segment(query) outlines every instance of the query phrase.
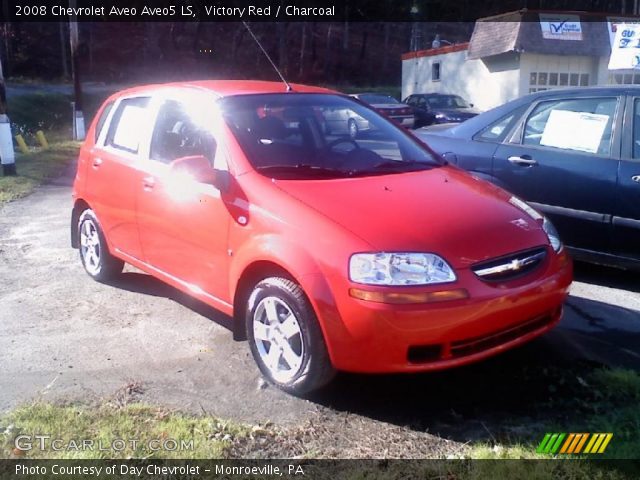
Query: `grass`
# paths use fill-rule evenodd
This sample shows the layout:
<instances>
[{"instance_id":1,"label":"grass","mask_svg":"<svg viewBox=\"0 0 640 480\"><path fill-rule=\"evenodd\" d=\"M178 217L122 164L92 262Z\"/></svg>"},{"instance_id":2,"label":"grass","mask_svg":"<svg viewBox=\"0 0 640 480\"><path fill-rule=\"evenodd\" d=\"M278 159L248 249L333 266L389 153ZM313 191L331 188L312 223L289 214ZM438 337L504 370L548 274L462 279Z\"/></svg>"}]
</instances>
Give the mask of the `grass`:
<instances>
[{"instance_id":1,"label":"grass","mask_svg":"<svg viewBox=\"0 0 640 480\"><path fill-rule=\"evenodd\" d=\"M51 178L57 177L65 166L78 156L79 142L64 142L53 144L49 149L36 151L32 153L16 155L17 176L0 176L0 204L17 199L29 194L39 185Z\"/></svg>"},{"instance_id":2,"label":"grass","mask_svg":"<svg viewBox=\"0 0 640 480\"><path fill-rule=\"evenodd\" d=\"M79 143L70 140L72 137L70 96L56 93L38 92L10 97L8 101L8 110L12 126L12 135L22 134L31 152L22 155L15 145L17 175L8 177L0 176L0 204L20 198L32 192L34 188L51 178L55 178L70 161L77 158ZM105 95L84 95L85 119L87 127ZM51 146L48 150L40 149L34 135L38 130L42 130Z\"/></svg>"},{"instance_id":3,"label":"grass","mask_svg":"<svg viewBox=\"0 0 640 480\"><path fill-rule=\"evenodd\" d=\"M54 141L62 138L71 139L71 123L72 113L70 104L71 98L63 94L38 92L13 97L9 98L8 107L9 117L11 121L13 135L21 134L29 144L35 144L34 136L36 131L41 130Z\"/></svg>"},{"instance_id":4,"label":"grass","mask_svg":"<svg viewBox=\"0 0 640 480\"><path fill-rule=\"evenodd\" d=\"M251 428L207 416L191 416L161 408L134 403L123 406L106 403L93 408L84 406L62 406L40 403L35 403L17 409L0 418L0 425L5 426L0 432L0 441L4 430L4 440L0 458L98 459L103 458L225 458L227 450L237 437L250 436ZM20 435L29 435L35 447L27 452L16 451L14 439ZM45 444L44 450L33 436L46 434L52 437ZM93 441L92 448L74 448L81 445L83 440ZM53 444L52 439L59 439L59 443ZM26 447L26 443L21 443L21 447Z\"/></svg>"},{"instance_id":5,"label":"grass","mask_svg":"<svg viewBox=\"0 0 640 480\"><path fill-rule=\"evenodd\" d=\"M42 130L51 142L67 141L72 138L72 123L71 96L57 93L45 92L36 92L10 97L8 101L8 111L12 126L13 135L21 134L29 145L36 145L35 134L38 130ZM83 98L85 125L88 127L95 113L108 94L84 94Z\"/></svg>"},{"instance_id":6,"label":"grass","mask_svg":"<svg viewBox=\"0 0 640 480\"><path fill-rule=\"evenodd\" d=\"M97 406L59 405L36 403L21 407L0 417L0 458L37 459L124 459L137 458L158 460L173 459L227 459L238 458L234 445L251 442L261 445L273 445L296 436L296 430L278 430L273 427L252 426L225 421L208 415L196 416L138 403L120 404L107 402ZM444 478L455 480L494 478L506 478L513 480L580 479L584 478L615 480L633 478L633 472L624 471L625 465L605 465L581 460L514 461L507 455L505 461L471 461L466 460L430 462L410 461L373 461L337 463L333 462L312 464L305 462L305 474L310 478L336 478L360 479L417 478ZM25 451L14 448L17 436L23 450L30 441L35 448ZM291 458L291 456L271 451L271 458ZM35 435L47 436L44 450ZM89 440L93 448L76 448ZM523 447L521 458L532 458Z\"/></svg>"},{"instance_id":7,"label":"grass","mask_svg":"<svg viewBox=\"0 0 640 480\"><path fill-rule=\"evenodd\" d=\"M547 421L537 419L535 442L540 442L546 432L613 433L612 440L604 453L596 455L582 454L581 458L624 459L638 459L640 453L640 373L634 370L599 368L589 371L583 378L572 371L564 369L546 371L550 389L553 394L540 408L549 413ZM516 436L505 441L481 442L473 445L466 455L471 458L496 459L524 459L549 458L550 454L536 454L538 444L526 439ZM575 457L575 455L556 455L560 458ZM562 417L556 416L561 412Z\"/></svg>"}]
</instances>

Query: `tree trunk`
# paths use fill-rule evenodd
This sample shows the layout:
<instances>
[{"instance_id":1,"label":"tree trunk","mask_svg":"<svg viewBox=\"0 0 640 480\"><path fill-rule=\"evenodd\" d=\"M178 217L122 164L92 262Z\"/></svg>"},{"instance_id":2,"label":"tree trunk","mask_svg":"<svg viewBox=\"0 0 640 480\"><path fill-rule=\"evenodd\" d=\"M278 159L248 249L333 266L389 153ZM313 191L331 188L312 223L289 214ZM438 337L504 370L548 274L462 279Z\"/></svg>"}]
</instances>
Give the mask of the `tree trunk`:
<instances>
[{"instance_id":1,"label":"tree trunk","mask_svg":"<svg viewBox=\"0 0 640 480\"><path fill-rule=\"evenodd\" d=\"M287 31L288 23L284 22L277 22L278 50L278 64L279 68L285 77L286 79L288 72L288 66L287 43Z\"/></svg>"},{"instance_id":2,"label":"tree trunk","mask_svg":"<svg viewBox=\"0 0 640 480\"><path fill-rule=\"evenodd\" d=\"M316 42L316 23L312 21L311 26L311 59L312 63L315 63L317 57Z\"/></svg>"},{"instance_id":3,"label":"tree trunk","mask_svg":"<svg viewBox=\"0 0 640 480\"><path fill-rule=\"evenodd\" d=\"M59 22L60 50L61 48L61 61L62 73L64 78L69 78L69 74L70 74L69 70L67 50L66 41L65 22Z\"/></svg>"},{"instance_id":4,"label":"tree trunk","mask_svg":"<svg viewBox=\"0 0 640 480\"><path fill-rule=\"evenodd\" d=\"M387 21L383 24L384 32L384 41L383 66L383 70L386 74L388 68L388 64L389 54L388 56L389 48L390 25Z\"/></svg>"},{"instance_id":5,"label":"tree trunk","mask_svg":"<svg viewBox=\"0 0 640 480\"><path fill-rule=\"evenodd\" d=\"M329 72L331 61L331 41L332 27L333 25L329 22L326 36L325 57L324 69L325 75L325 80L329 82Z\"/></svg>"},{"instance_id":6,"label":"tree trunk","mask_svg":"<svg viewBox=\"0 0 640 480\"><path fill-rule=\"evenodd\" d=\"M360 58L361 60L365 58L366 54L367 44L368 33L368 29L366 25L363 26L362 37L362 44L360 52Z\"/></svg>"},{"instance_id":7,"label":"tree trunk","mask_svg":"<svg viewBox=\"0 0 640 480\"><path fill-rule=\"evenodd\" d=\"M74 89L75 111L82 111L82 92L79 68L79 45L78 24L75 16L70 16L70 46L72 73L74 85ZM69 4L71 8L76 8L76 0L70 0Z\"/></svg>"},{"instance_id":8,"label":"tree trunk","mask_svg":"<svg viewBox=\"0 0 640 480\"><path fill-rule=\"evenodd\" d=\"M306 48L306 26L307 26L306 22L302 22L301 27L302 28L301 35L301 41L299 61L299 65L298 78L302 80L304 73L305 50Z\"/></svg>"}]
</instances>

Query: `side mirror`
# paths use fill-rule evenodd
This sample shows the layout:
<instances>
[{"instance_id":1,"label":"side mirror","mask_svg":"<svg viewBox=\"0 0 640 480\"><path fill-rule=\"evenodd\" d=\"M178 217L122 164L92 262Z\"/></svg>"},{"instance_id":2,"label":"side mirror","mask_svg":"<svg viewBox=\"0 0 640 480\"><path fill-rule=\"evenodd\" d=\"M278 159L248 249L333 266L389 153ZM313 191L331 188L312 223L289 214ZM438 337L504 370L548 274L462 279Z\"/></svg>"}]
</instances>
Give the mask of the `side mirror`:
<instances>
[{"instance_id":1,"label":"side mirror","mask_svg":"<svg viewBox=\"0 0 640 480\"><path fill-rule=\"evenodd\" d=\"M172 161L169 166L173 172L190 174L196 182L212 185L220 191L224 191L228 188L229 180L228 172L221 170L214 169L207 158L201 155L181 157Z\"/></svg>"},{"instance_id":2,"label":"side mirror","mask_svg":"<svg viewBox=\"0 0 640 480\"><path fill-rule=\"evenodd\" d=\"M452 152L446 152L441 155L441 156L443 160L449 164L456 165L458 164L458 158L456 154Z\"/></svg>"}]
</instances>

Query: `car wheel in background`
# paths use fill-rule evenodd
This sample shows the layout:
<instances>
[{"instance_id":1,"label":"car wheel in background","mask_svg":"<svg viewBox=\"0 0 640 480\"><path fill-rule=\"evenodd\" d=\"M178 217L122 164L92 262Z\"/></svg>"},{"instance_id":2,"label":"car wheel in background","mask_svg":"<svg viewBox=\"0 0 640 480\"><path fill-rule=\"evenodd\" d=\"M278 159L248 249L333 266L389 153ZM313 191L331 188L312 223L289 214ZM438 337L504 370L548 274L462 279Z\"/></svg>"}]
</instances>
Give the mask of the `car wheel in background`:
<instances>
[{"instance_id":1,"label":"car wheel in background","mask_svg":"<svg viewBox=\"0 0 640 480\"><path fill-rule=\"evenodd\" d=\"M262 373L268 380L287 392L299 395L318 389L328 383L333 377L335 372L331 364L321 330L312 307L300 286L288 279L277 277L271 277L261 281L256 285L249 298L246 314L246 330L252 354Z\"/></svg>"},{"instance_id":2,"label":"car wheel in background","mask_svg":"<svg viewBox=\"0 0 640 480\"><path fill-rule=\"evenodd\" d=\"M353 119L349 119L348 122L348 130L350 138L354 139L357 137L359 133L359 129L355 120Z\"/></svg>"},{"instance_id":3,"label":"car wheel in background","mask_svg":"<svg viewBox=\"0 0 640 480\"><path fill-rule=\"evenodd\" d=\"M93 278L98 281L106 281L113 278L122 272L124 265L123 261L111 255L96 217L92 210L87 209L80 215L78 223L78 242L81 261L87 273Z\"/></svg>"}]
</instances>

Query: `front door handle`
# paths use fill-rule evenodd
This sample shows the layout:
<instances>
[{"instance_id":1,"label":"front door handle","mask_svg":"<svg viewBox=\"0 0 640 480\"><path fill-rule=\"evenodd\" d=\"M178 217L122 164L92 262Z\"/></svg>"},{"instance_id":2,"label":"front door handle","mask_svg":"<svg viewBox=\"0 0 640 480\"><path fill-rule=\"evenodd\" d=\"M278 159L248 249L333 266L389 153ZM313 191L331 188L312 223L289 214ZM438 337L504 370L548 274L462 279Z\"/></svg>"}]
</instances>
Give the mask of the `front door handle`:
<instances>
[{"instance_id":1,"label":"front door handle","mask_svg":"<svg viewBox=\"0 0 640 480\"><path fill-rule=\"evenodd\" d=\"M508 161L513 164L521 166L525 166L529 167L537 165L538 163L528 155L524 155L522 156L512 156L508 157Z\"/></svg>"},{"instance_id":2,"label":"front door handle","mask_svg":"<svg viewBox=\"0 0 640 480\"><path fill-rule=\"evenodd\" d=\"M95 169L99 168L102 165L103 161L102 159L98 157L94 157L92 164Z\"/></svg>"},{"instance_id":3,"label":"front door handle","mask_svg":"<svg viewBox=\"0 0 640 480\"><path fill-rule=\"evenodd\" d=\"M144 190L149 191L153 189L155 185L155 178L151 176L148 176L143 178L143 186Z\"/></svg>"},{"instance_id":4,"label":"front door handle","mask_svg":"<svg viewBox=\"0 0 640 480\"><path fill-rule=\"evenodd\" d=\"M634 175L636 176L632 176L631 179L635 182L640 183L640 175Z\"/></svg>"}]
</instances>

